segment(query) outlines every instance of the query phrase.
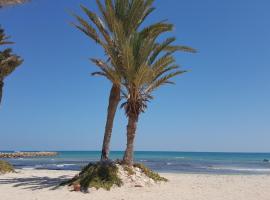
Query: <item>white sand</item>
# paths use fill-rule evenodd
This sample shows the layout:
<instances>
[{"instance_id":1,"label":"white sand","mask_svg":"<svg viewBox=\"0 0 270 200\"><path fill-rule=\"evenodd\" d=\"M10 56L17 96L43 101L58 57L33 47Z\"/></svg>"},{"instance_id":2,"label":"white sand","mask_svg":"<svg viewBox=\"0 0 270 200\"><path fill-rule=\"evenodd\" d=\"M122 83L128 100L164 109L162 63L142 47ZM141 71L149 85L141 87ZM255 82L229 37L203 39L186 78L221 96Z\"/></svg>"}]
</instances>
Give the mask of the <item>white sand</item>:
<instances>
[{"instance_id":1,"label":"white sand","mask_svg":"<svg viewBox=\"0 0 270 200\"><path fill-rule=\"evenodd\" d=\"M134 188L128 187L116 188L109 191L100 190L91 192L87 194L70 191L68 187L64 187L53 190L53 189L60 181L73 176L77 172L67 171L30 170L18 170L18 173L12 174L0 175L0 200L87 200L158 200L270 200L270 175L216 175L182 174L161 174L170 180L170 182L153 186L149 186L142 188Z\"/></svg>"}]
</instances>

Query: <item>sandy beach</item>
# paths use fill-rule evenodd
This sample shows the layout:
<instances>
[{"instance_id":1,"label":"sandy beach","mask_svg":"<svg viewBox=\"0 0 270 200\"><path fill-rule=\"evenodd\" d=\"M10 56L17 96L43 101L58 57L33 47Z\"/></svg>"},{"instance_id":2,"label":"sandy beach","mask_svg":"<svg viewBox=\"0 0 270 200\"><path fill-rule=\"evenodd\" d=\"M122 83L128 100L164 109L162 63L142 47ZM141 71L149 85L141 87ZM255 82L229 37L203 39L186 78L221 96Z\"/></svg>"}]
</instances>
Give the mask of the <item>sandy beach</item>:
<instances>
[{"instance_id":1,"label":"sandy beach","mask_svg":"<svg viewBox=\"0 0 270 200\"><path fill-rule=\"evenodd\" d=\"M72 171L36 170L29 169L17 170L17 173L2 175L0 175L0 199L5 200L84 200L88 199L95 200L147 200L151 199L160 200L170 199L175 200L269 200L270 195L270 191L269 187L270 183L270 175L218 175L196 174L181 174L163 173L162 175L170 180L169 182L153 186L148 186L141 188L134 188L128 187L114 188L110 191L101 190L95 191L85 194L84 193L71 191L71 189L67 187L55 188L60 182L75 175L78 172Z\"/></svg>"}]
</instances>

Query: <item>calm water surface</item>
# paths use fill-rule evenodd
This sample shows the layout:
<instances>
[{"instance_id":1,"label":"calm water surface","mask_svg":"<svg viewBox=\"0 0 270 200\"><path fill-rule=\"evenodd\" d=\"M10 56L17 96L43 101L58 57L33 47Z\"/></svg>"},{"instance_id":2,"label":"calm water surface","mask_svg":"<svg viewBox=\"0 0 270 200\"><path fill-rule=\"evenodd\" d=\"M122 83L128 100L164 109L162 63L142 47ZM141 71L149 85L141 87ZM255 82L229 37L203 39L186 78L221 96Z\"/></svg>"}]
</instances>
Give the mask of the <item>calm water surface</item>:
<instances>
[{"instance_id":1,"label":"calm water surface","mask_svg":"<svg viewBox=\"0 0 270 200\"><path fill-rule=\"evenodd\" d=\"M270 159L270 153L218 153L196 152L161 152L139 151L135 153L135 158L137 162L141 162L153 169L160 172L190 173L199 173L222 174L270 174L270 162L265 162ZM79 170L85 165L90 162L98 161L100 156L100 151L60 151L58 155L54 157L32 158L6 159L10 162L17 168L53 169L54 170ZM115 151L110 154L112 159L122 158L123 152L119 151Z\"/></svg>"}]
</instances>

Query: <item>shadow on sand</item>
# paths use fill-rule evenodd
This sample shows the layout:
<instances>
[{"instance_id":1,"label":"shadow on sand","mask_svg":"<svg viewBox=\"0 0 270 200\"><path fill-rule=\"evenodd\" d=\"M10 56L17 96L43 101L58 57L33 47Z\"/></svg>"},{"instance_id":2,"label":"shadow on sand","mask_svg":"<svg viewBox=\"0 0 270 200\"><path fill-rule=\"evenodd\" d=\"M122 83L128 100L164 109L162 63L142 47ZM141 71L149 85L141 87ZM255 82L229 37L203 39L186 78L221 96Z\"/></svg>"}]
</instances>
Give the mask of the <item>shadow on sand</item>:
<instances>
[{"instance_id":1,"label":"shadow on sand","mask_svg":"<svg viewBox=\"0 0 270 200\"><path fill-rule=\"evenodd\" d=\"M60 176L56 178L31 176L33 177L25 178L1 178L0 176L0 185L5 184L13 184L13 187L20 187L23 189L35 190L46 189L54 190L58 188L60 183L66 181L71 178L68 176Z\"/></svg>"}]
</instances>

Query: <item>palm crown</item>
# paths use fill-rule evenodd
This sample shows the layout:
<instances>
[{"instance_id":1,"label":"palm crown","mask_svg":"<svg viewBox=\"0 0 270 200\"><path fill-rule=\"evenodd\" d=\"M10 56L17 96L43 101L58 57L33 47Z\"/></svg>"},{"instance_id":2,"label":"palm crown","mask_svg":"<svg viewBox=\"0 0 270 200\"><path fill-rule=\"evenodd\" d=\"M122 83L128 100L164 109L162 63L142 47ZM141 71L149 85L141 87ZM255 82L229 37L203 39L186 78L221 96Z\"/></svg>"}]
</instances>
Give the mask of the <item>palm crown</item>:
<instances>
[{"instance_id":1,"label":"palm crown","mask_svg":"<svg viewBox=\"0 0 270 200\"><path fill-rule=\"evenodd\" d=\"M21 58L18 56L14 54L12 54L12 50L9 48L1 50L0 51L0 81L3 81L5 77L12 73L22 62ZM9 37L6 36L3 29L0 29L0 45L12 44L12 42L7 41Z\"/></svg>"},{"instance_id":2,"label":"palm crown","mask_svg":"<svg viewBox=\"0 0 270 200\"><path fill-rule=\"evenodd\" d=\"M161 34L172 30L173 25L165 22L166 21L159 22L144 28L138 33L138 29L147 16L155 9L152 6L153 0L115 0L114 2L111 0L106 0L104 6L97 0L97 3L102 14L101 18L82 5L81 7L96 28L95 28L85 20L77 15L75 16L79 22L79 25L75 24L74 25L92 39L102 46L107 56L107 62L100 59L93 58L90 60L102 70L91 74L104 76L114 83L121 84L123 76L128 82L132 81L125 78L131 78L132 68L137 69L141 69L140 72L146 69L158 72L157 70L162 70L162 67L157 65L172 64L174 60L172 54L177 51L182 51L195 52L194 49L184 46L175 46L171 45L175 40L175 38L169 38L162 43L157 43L156 40ZM167 53L159 60L155 64L154 62L163 51ZM170 66L170 68L165 68L168 66L163 66L164 70L175 69L177 66ZM153 88L157 81L149 89L149 93ZM154 68L147 69L147 67L152 65ZM160 83L161 79L158 80Z\"/></svg>"},{"instance_id":3,"label":"palm crown","mask_svg":"<svg viewBox=\"0 0 270 200\"><path fill-rule=\"evenodd\" d=\"M0 102L1 104L2 96L2 92L4 84L4 79L14 71L23 61L20 57L14 54L12 54L12 50L9 48L1 50L0 51ZM11 42L9 42L8 39L9 37L6 36L3 29L0 28L0 47L4 45L11 44L13 43Z\"/></svg>"},{"instance_id":4,"label":"palm crown","mask_svg":"<svg viewBox=\"0 0 270 200\"><path fill-rule=\"evenodd\" d=\"M73 24L80 30L95 41L101 46L102 46L107 56L107 60L98 59L94 58L90 60L97 65L102 71L91 73L94 75L99 75L104 76L112 82L112 83L120 85L121 83L121 77L118 70L124 67L121 59L119 59L121 54L119 46L126 40L137 30L144 20L154 9L152 6L153 0L106 0L104 5L98 0L96 0L98 6L101 13L101 17L91 11L85 7L81 6L82 10L86 13L89 19L94 25L93 27L89 22L77 15L73 15L78 19L79 25Z\"/></svg>"},{"instance_id":5,"label":"palm crown","mask_svg":"<svg viewBox=\"0 0 270 200\"><path fill-rule=\"evenodd\" d=\"M175 62L173 55L174 52L178 51L197 52L191 47L171 45L176 39L173 37L168 38L164 41L160 43L156 42L159 36L173 29L173 25L167 23L161 22L150 26L137 33L136 31L129 40L123 41L122 48L123 55L122 56L125 68L122 72L123 81L123 88L122 92L126 100L122 105L125 109L127 115L133 114L138 115L145 110L146 104L152 97L151 93L160 86L166 84L170 84L174 83L170 79L175 76L185 72L184 70L180 70L178 65Z\"/></svg>"}]
</instances>

